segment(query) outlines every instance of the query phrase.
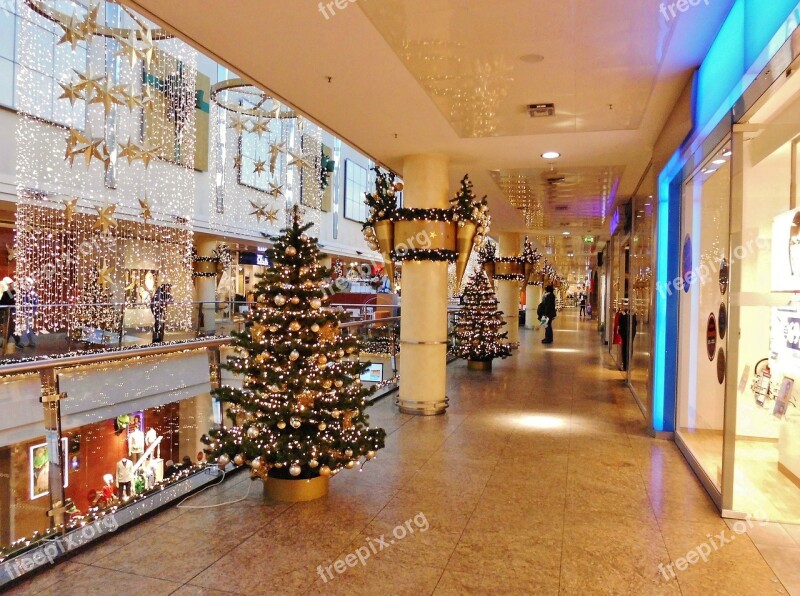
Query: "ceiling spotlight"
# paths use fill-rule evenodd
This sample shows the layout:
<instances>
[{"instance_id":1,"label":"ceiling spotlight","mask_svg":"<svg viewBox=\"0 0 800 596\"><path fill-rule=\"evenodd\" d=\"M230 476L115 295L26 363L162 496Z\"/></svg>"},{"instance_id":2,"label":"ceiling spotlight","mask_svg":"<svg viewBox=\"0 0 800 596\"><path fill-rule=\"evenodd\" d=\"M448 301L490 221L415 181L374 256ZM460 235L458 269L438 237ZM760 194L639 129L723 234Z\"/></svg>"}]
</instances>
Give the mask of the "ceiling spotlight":
<instances>
[{"instance_id":1,"label":"ceiling spotlight","mask_svg":"<svg viewBox=\"0 0 800 596\"><path fill-rule=\"evenodd\" d=\"M545 159L556 159L560 157L561 155L559 152L555 151L547 151L543 153L542 152L541 157Z\"/></svg>"},{"instance_id":2,"label":"ceiling spotlight","mask_svg":"<svg viewBox=\"0 0 800 596\"><path fill-rule=\"evenodd\" d=\"M723 152L723 157L730 157L732 154L732 150L730 149L728 149Z\"/></svg>"},{"instance_id":3,"label":"ceiling spotlight","mask_svg":"<svg viewBox=\"0 0 800 596\"><path fill-rule=\"evenodd\" d=\"M724 159L717 159L712 161L712 163L716 165L722 165L726 163L726 160Z\"/></svg>"},{"instance_id":4,"label":"ceiling spotlight","mask_svg":"<svg viewBox=\"0 0 800 596\"><path fill-rule=\"evenodd\" d=\"M571 232L567 230L566 229L563 233L562 231L563 236L570 236Z\"/></svg>"}]
</instances>

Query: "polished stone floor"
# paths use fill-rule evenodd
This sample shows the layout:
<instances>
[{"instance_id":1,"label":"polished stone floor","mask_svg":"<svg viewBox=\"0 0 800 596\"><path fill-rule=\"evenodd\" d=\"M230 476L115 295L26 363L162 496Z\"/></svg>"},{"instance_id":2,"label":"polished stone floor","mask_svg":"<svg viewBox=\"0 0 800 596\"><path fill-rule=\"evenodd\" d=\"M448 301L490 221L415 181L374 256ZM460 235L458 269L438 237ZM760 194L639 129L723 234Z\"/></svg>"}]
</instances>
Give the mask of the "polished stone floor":
<instances>
[{"instance_id":1,"label":"polished stone floor","mask_svg":"<svg viewBox=\"0 0 800 596\"><path fill-rule=\"evenodd\" d=\"M496 363L493 374L468 371L464 362L450 364L448 381L451 406L445 417L418 418L397 414L390 396L372 409L372 422L388 431L387 448L362 470L336 476L327 499L292 506L263 502L259 487L240 475L192 500L191 505L205 505L237 499L253 486L245 501L223 507L191 510L172 508L130 528L17 587L15 593L90 594L320 594L711 594L762 595L800 591L800 583L782 585L747 534L738 534L723 521L673 443L647 438L643 417L597 339L593 323L567 313L557 320L555 344L543 347L534 331L522 331L520 350L510 359ZM778 550L792 548L793 538L757 528ZM684 571L669 565L688 557ZM800 568L788 565L788 576Z\"/></svg>"}]
</instances>

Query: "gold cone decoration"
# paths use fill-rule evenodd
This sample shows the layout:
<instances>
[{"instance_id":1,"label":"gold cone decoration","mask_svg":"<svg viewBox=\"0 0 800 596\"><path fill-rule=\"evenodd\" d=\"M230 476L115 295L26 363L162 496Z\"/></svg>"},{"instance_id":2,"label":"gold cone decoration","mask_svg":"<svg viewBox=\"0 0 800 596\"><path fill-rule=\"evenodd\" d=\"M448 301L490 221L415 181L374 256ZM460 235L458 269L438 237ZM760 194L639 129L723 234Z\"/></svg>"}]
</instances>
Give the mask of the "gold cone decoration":
<instances>
[{"instance_id":1,"label":"gold cone decoration","mask_svg":"<svg viewBox=\"0 0 800 596\"><path fill-rule=\"evenodd\" d=\"M493 290L495 289L494 282L495 268L495 262L491 261L493 262L488 262L484 263L484 269L487 276L489 280L490 285Z\"/></svg>"},{"instance_id":2,"label":"gold cone decoration","mask_svg":"<svg viewBox=\"0 0 800 596\"><path fill-rule=\"evenodd\" d=\"M457 226L456 245L457 256L456 265L456 287L460 287L472 250L477 229L476 224L470 221L465 221L463 226Z\"/></svg>"},{"instance_id":3,"label":"gold cone decoration","mask_svg":"<svg viewBox=\"0 0 800 596\"><path fill-rule=\"evenodd\" d=\"M395 268L390 254L394 246L394 222L390 220L382 220L375 222L374 226L376 235L379 245L381 254L384 260L384 268L389 278L392 290L395 291Z\"/></svg>"}]
</instances>

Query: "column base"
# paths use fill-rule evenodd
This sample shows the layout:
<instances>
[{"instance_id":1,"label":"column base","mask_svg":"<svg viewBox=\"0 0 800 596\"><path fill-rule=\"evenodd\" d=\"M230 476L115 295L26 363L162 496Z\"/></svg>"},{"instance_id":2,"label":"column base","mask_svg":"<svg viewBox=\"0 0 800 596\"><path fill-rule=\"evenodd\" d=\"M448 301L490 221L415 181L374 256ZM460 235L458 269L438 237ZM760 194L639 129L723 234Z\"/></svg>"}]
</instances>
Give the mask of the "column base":
<instances>
[{"instance_id":1,"label":"column base","mask_svg":"<svg viewBox=\"0 0 800 596\"><path fill-rule=\"evenodd\" d=\"M433 416L445 414L449 404L449 398L445 396L444 400L435 402L423 401L402 400L398 398L395 403L398 407L400 412L404 414L422 416Z\"/></svg>"}]
</instances>

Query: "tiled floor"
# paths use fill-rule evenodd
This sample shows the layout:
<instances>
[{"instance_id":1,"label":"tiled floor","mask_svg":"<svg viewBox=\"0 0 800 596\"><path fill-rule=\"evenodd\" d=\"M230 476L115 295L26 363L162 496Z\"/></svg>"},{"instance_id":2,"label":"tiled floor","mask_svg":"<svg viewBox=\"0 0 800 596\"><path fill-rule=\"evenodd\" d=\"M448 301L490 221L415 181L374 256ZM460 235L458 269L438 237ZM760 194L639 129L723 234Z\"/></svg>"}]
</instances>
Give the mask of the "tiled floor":
<instances>
[{"instance_id":1,"label":"tiled floor","mask_svg":"<svg viewBox=\"0 0 800 596\"><path fill-rule=\"evenodd\" d=\"M389 397L372 409L372 422L390 432L385 451L361 471L336 476L327 499L292 506L264 502L258 487L241 476L192 500L194 506L232 500L253 488L244 502L220 508L165 511L17 587L15 593L104 594L115 591L152 594L528 594L706 594L768 595L787 592L747 535L738 535L723 521L673 443L648 439L644 419L615 371L607 363L591 323L567 314L557 320L556 343L545 348L534 331L522 331L522 346L512 359L496 363L494 373L469 372L462 361L449 366L450 411L440 418L416 418L398 414ZM778 550L776 568L800 594L800 568L791 558L800 548L800 534L761 528L761 551ZM682 557L697 561L671 575L668 565Z\"/></svg>"}]
</instances>

